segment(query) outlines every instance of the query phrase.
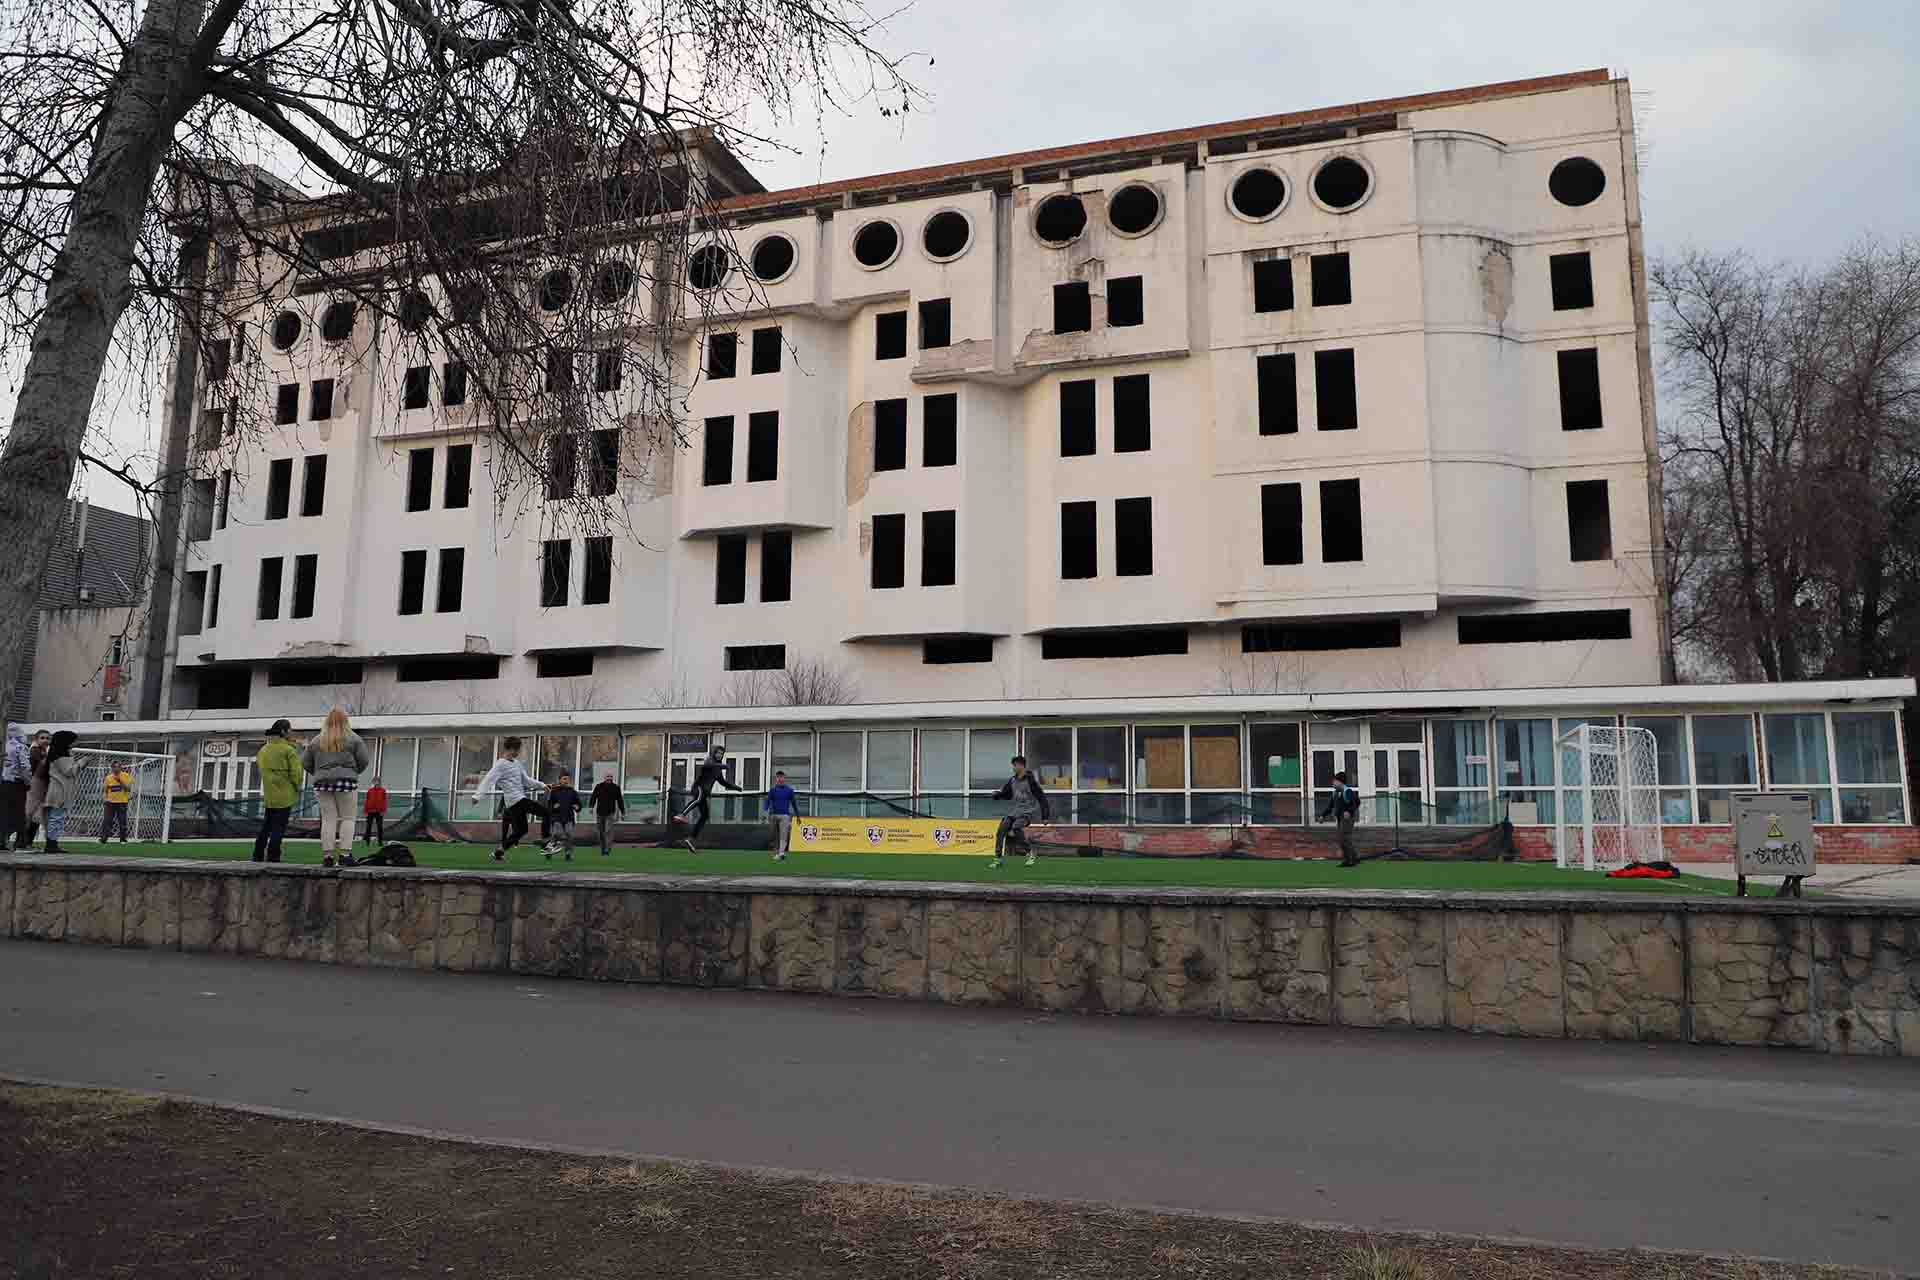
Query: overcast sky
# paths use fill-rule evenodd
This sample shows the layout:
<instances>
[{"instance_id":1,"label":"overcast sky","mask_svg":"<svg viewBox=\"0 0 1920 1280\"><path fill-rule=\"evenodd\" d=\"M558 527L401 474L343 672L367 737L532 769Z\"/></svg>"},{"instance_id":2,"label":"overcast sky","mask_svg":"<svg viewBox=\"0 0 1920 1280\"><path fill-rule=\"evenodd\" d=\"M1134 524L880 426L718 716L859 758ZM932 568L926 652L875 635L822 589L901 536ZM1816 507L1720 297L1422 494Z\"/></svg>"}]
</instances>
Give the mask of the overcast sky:
<instances>
[{"instance_id":1,"label":"overcast sky","mask_svg":"<svg viewBox=\"0 0 1920 1280\"><path fill-rule=\"evenodd\" d=\"M854 104L854 118L827 118L823 133L809 114L783 131L800 155L754 155L748 165L771 188L1245 117L1599 67L1631 77L1643 160L1642 206L1649 246L1655 254L1687 246L1744 247L1766 258L1818 261L1866 233L1890 238L1920 234L1920 0L1614 0L1607 4L1538 0L1355 0L1308 6L1261 0L1082 0L1064 5L1047 0L920 0L877 39L884 49L919 52L909 74L929 93L925 109L902 122L881 119L870 103ZM89 487L95 500L122 507L114 482L96 478ZM129 414L124 443L137 450L144 425Z\"/></svg>"}]
</instances>

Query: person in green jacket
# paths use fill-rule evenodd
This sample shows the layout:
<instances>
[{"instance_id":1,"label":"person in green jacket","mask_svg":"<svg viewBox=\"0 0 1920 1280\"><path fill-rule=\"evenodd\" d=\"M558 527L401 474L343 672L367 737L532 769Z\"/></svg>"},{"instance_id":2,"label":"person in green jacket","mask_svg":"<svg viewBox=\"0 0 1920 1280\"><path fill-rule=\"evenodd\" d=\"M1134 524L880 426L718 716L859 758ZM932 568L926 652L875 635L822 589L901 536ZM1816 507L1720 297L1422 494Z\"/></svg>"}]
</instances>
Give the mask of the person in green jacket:
<instances>
[{"instance_id":1,"label":"person in green jacket","mask_svg":"<svg viewBox=\"0 0 1920 1280\"><path fill-rule=\"evenodd\" d=\"M285 719L280 719L270 728L268 740L256 757L263 795L264 817L256 837L252 861L281 862L282 843L293 808L298 800L305 776L299 752L287 739L292 725Z\"/></svg>"}]
</instances>

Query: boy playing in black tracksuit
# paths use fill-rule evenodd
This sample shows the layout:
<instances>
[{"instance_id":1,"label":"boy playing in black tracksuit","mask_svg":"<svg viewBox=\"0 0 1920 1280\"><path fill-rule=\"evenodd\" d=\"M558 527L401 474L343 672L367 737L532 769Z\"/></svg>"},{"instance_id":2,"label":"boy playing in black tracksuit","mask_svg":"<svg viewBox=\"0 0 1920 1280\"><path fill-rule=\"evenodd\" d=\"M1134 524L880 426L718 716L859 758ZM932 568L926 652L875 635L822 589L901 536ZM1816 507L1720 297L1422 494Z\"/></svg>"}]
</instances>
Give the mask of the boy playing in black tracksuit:
<instances>
[{"instance_id":1,"label":"boy playing in black tracksuit","mask_svg":"<svg viewBox=\"0 0 1920 1280\"><path fill-rule=\"evenodd\" d=\"M679 814L675 815L674 822L685 824L688 815L698 809L698 818L683 842L690 853L699 853L693 842L700 834L710 817L710 794L716 784L738 792L743 789L727 777L724 761L724 748L715 745L701 766L693 783L692 798Z\"/></svg>"},{"instance_id":2,"label":"boy playing in black tracksuit","mask_svg":"<svg viewBox=\"0 0 1920 1280\"><path fill-rule=\"evenodd\" d=\"M570 861L574 841L576 816L582 806L582 799L571 783L570 773L562 771L558 783L548 791L547 806L550 812L551 837L544 849L549 861L556 849L564 849L565 859Z\"/></svg>"}]
</instances>

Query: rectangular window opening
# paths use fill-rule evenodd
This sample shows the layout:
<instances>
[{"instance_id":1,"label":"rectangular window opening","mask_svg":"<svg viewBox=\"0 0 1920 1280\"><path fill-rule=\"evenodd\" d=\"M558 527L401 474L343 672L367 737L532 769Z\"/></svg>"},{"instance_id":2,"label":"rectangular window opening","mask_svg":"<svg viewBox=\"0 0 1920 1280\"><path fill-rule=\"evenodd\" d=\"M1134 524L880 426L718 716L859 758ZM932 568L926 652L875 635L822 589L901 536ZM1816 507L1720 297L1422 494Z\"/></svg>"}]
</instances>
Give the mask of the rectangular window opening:
<instances>
[{"instance_id":1,"label":"rectangular window opening","mask_svg":"<svg viewBox=\"0 0 1920 1280\"><path fill-rule=\"evenodd\" d=\"M1566 431L1599 429L1602 425L1602 407L1597 348L1579 348L1558 351L1557 356L1562 427Z\"/></svg>"},{"instance_id":2,"label":"rectangular window opening","mask_svg":"<svg viewBox=\"0 0 1920 1280\"><path fill-rule=\"evenodd\" d=\"M768 530L761 535L760 601L769 603L790 601L791 595L792 533L786 530Z\"/></svg>"},{"instance_id":3,"label":"rectangular window opening","mask_svg":"<svg viewBox=\"0 0 1920 1280\"><path fill-rule=\"evenodd\" d=\"M1153 544L1152 499L1148 497L1121 498L1115 501L1115 572L1117 576L1150 576L1153 572Z\"/></svg>"},{"instance_id":4,"label":"rectangular window opening","mask_svg":"<svg viewBox=\"0 0 1920 1280\"><path fill-rule=\"evenodd\" d=\"M554 349L547 351L544 387L546 393L556 395L570 394L575 388L575 351Z\"/></svg>"},{"instance_id":5,"label":"rectangular window opening","mask_svg":"<svg viewBox=\"0 0 1920 1280\"><path fill-rule=\"evenodd\" d=\"M725 649L725 670L732 671L781 670L785 668L785 653L784 644L729 646Z\"/></svg>"},{"instance_id":6,"label":"rectangular window opening","mask_svg":"<svg viewBox=\"0 0 1920 1280\"><path fill-rule=\"evenodd\" d=\"M1604 480L1568 481L1566 485L1570 554L1574 562L1610 560L1612 553L1608 481Z\"/></svg>"},{"instance_id":7,"label":"rectangular window opening","mask_svg":"<svg viewBox=\"0 0 1920 1280\"><path fill-rule=\"evenodd\" d=\"M493 680L499 677L501 660L498 656L463 655L455 657L417 659L399 662L396 669L396 681L402 683L478 680Z\"/></svg>"},{"instance_id":8,"label":"rectangular window opening","mask_svg":"<svg viewBox=\"0 0 1920 1280\"><path fill-rule=\"evenodd\" d=\"M284 564L283 557L268 557L260 561L257 607L257 620L277 620L280 616Z\"/></svg>"},{"instance_id":9,"label":"rectangular window opening","mask_svg":"<svg viewBox=\"0 0 1920 1280\"><path fill-rule=\"evenodd\" d=\"M904 588L905 568L905 514L879 514L872 518L871 587L877 590Z\"/></svg>"},{"instance_id":10,"label":"rectangular window opening","mask_svg":"<svg viewBox=\"0 0 1920 1280\"><path fill-rule=\"evenodd\" d=\"M727 379L735 376L737 365L737 335L729 332L717 332L708 334L706 372L709 379Z\"/></svg>"},{"instance_id":11,"label":"rectangular window opening","mask_svg":"<svg viewBox=\"0 0 1920 1280\"><path fill-rule=\"evenodd\" d=\"M1318 350L1314 353L1316 394L1317 428L1323 431L1357 429L1357 397L1355 377L1355 354L1353 349Z\"/></svg>"},{"instance_id":12,"label":"rectangular window opening","mask_svg":"<svg viewBox=\"0 0 1920 1280\"><path fill-rule=\"evenodd\" d=\"M591 496L608 496L617 488L620 466L620 430L616 428L605 428L593 432L590 439L587 493Z\"/></svg>"},{"instance_id":13,"label":"rectangular window opening","mask_svg":"<svg viewBox=\"0 0 1920 1280\"><path fill-rule=\"evenodd\" d=\"M1259 313L1290 311L1295 306L1290 258L1275 257L1253 261L1253 276L1254 312Z\"/></svg>"},{"instance_id":14,"label":"rectangular window opening","mask_svg":"<svg viewBox=\"0 0 1920 1280\"><path fill-rule=\"evenodd\" d=\"M923 445L921 462L923 467L944 467L957 465L957 394L948 393L923 397Z\"/></svg>"},{"instance_id":15,"label":"rectangular window opening","mask_svg":"<svg viewBox=\"0 0 1920 1280\"><path fill-rule=\"evenodd\" d=\"M1096 383L1092 380L1073 380L1060 383L1060 457L1093 456L1096 452Z\"/></svg>"},{"instance_id":16,"label":"rectangular window opening","mask_svg":"<svg viewBox=\"0 0 1920 1280\"><path fill-rule=\"evenodd\" d=\"M409 450L408 481L406 510L410 512L428 510L431 504L434 449L428 447Z\"/></svg>"},{"instance_id":17,"label":"rectangular window opening","mask_svg":"<svg viewBox=\"0 0 1920 1280\"><path fill-rule=\"evenodd\" d=\"M1322 561L1326 563L1358 562L1363 559L1363 545L1360 483L1358 479L1324 481L1320 482Z\"/></svg>"},{"instance_id":18,"label":"rectangular window opening","mask_svg":"<svg viewBox=\"0 0 1920 1280\"><path fill-rule=\"evenodd\" d=\"M920 346L922 350L948 347L951 342L951 304L949 298L924 300L918 304L920 335Z\"/></svg>"},{"instance_id":19,"label":"rectangular window opening","mask_svg":"<svg viewBox=\"0 0 1920 1280\"><path fill-rule=\"evenodd\" d=\"M1552 306L1555 311L1585 309L1593 307L1594 299L1590 252L1552 254L1549 259Z\"/></svg>"},{"instance_id":20,"label":"rectangular window opening","mask_svg":"<svg viewBox=\"0 0 1920 1280\"><path fill-rule=\"evenodd\" d=\"M1139 276L1109 278L1107 282L1107 300L1108 304L1107 323L1109 327L1136 327L1144 324L1144 309L1143 278Z\"/></svg>"},{"instance_id":21,"label":"rectangular window opening","mask_svg":"<svg viewBox=\"0 0 1920 1280\"><path fill-rule=\"evenodd\" d=\"M298 420L299 384L281 384L277 387L275 418L275 425L292 425Z\"/></svg>"},{"instance_id":22,"label":"rectangular window opening","mask_svg":"<svg viewBox=\"0 0 1920 1280\"><path fill-rule=\"evenodd\" d=\"M403 410L417 410L427 408L430 401L431 379L431 367L423 365L406 368L404 377L403 398Z\"/></svg>"},{"instance_id":23,"label":"rectangular window opening","mask_svg":"<svg viewBox=\"0 0 1920 1280\"><path fill-rule=\"evenodd\" d=\"M327 456L323 455L308 455L304 460L301 511L302 518L322 516L324 509L327 469Z\"/></svg>"},{"instance_id":24,"label":"rectangular window opening","mask_svg":"<svg viewBox=\"0 0 1920 1280\"><path fill-rule=\"evenodd\" d=\"M467 368L463 362L452 361L444 363L442 368L443 404L449 407L465 405L467 396Z\"/></svg>"},{"instance_id":25,"label":"rectangular window opening","mask_svg":"<svg viewBox=\"0 0 1920 1280\"><path fill-rule=\"evenodd\" d=\"M542 545L540 599L541 608L566 607L569 596L572 543L570 539L545 540Z\"/></svg>"},{"instance_id":26,"label":"rectangular window opening","mask_svg":"<svg viewBox=\"0 0 1920 1280\"><path fill-rule=\"evenodd\" d=\"M733 466L733 434L734 420L730 415L706 418L704 432L703 484L707 486L725 485L731 483Z\"/></svg>"},{"instance_id":27,"label":"rectangular window opening","mask_svg":"<svg viewBox=\"0 0 1920 1280\"><path fill-rule=\"evenodd\" d=\"M783 345L782 328L775 326L752 330L751 343L751 373L755 375L775 373L781 371L783 358Z\"/></svg>"},{"instance_id":28,"label":"rectangular window opening","mask_svg":"<svg viewBox=\"0 0 1920 1280\"><path fill-rule=\"evenodd\" d=\"M1042 656L1043 660L1112 659L1186 655L1188 651L1188 632L1183 628L1147 628L1049 633L1042 636Z\"/></svg>"},{"instance_id":29,"label":"rectangular window opening","mask_svg":"<svg viewBox=\"0 0 1920 1280\"><path fill-rule=\"evenodd\" d=\"M1062 580L1089 579L1097 576L1098 567L1097 546L1097 503L1092 501L1074 501L1060 504L1060 572Z\"/></svg>"},{"instance_id":30,"label":"rectangular window opening","mask_svg":"<svg viewBox=\"0 0 1920 1280\"><path fill-rule=\"evenodd\" d=\"M715 601L717 605L730 605L743 603L746 598L746 579L748 539L745 535L729 534L715 539L716 571Z\"/></svg>"},{"instance_id":31,"label":"rectangular window opening","mask_svg":"<svg viewBox=\"0 0 1920 1280\"><path fill-rule=\"evenodd\" d=\"M584 538L584 552L582 605L602 605L610 602L613 564L613 540L610 535Z\"/></svg>"},{"instance_id":32,"label":"rectangular window opening","mask_svg":"<svg viewBox=\"0 0 1920 1280\"><path fill-rule=\"evenodd\" d=\"M447 548L440 551L439 572L436 593L436 613L456 613L462 609L464 569L464 548Z\"/></svg>"},{"instance_id":33,"label":"rectangular window opening","mask_svg":"<svg viewBox=\"0 0 1920 1280\"><path fill-rule=\"evenodd\" d=\"M279 520L288 518L290 508L293 464L292 459L277 459L270 462L266 514L267 520Z\"/></svg>"},{"instance_id":34,"label":"rectangular window opening","mask_svg":"<svg viewBox=\"0 0 1920 1280\"><path fill-rule=\"evenodd\" d=\"M472 444L448 446L444 489L443 506L448 509L459 509L469 506L471 480ZM429 459L427 486L431 489L431 450L426 450Z\"/></svg>"},{"instance_id":35,"label":"rectangular window opening","mask_svg":"<svg viewBox=\"0 0 1920 1280\"><path fill-rule=\"evenodd\" d=\"M1091 327L1091 305L1090 284L1085 281L1073 281L1053 285L1053 333L1058 334L1089 331Z\"/></svg>"},{"instance_id":36,"label":"rectangular window opening","mask_svg":"<svg viewBox=\"0 0 1920 1280\"><path fill-rule=\"evenodd\" d=\"M1298 429L1298 404L1295 355L1291 352L1258 356L1256 363L1259 435L1266 436L1297 433Z\"/></svg>"},{"instance_id":37,"label":"rectangular window opening","mask_svg":"<svg viewBox=\"0 0 1920 1280\"><path fill-rule=\"evenodd\" d=\"M1297 565L1303 563L1302 500L1301 486L1297 483L1274 483L1261 486L1261 510L1263 563L1267 565Z\"/></svg>"},{"instance_id":38,"label":"rectangular window opening","mask_svg":"<svg viewBox=\"0 0 1920 1280\"><path fill-rule=\"evenodd\" d=\"M335 380L330 378L314 380L310 388L310 418L315 421L326 421L332 419L335 387Z\"/></svg>"},{"instance_id":39,"label":"rectangular window opening","mask_svg":"<svg viewBox=\"0 0 1920 1280\"><path fill-rule=\"evenodd\" d=\"M621 348L598 351L595 356L595 393L605 394L617 391L623 386L624 354Z\"/></svg>"},{"instance_id":40,"label":"rectangular window opening","mask_svg":"<svg viewBox=\"0 0 1920 1280\"><path fill-rule=\"evenodd\" d=\"M1399 620L1385 620L1324 624L1261 624L1242 627L1242 652L1248 654L1292 652L1322 652L1339 650L1395 648L1401 646L1401 624Z\"/></svg>"},{"instance_id":41,"label":"rectangular window opening","mask_svg":"<svg viewBox=\"0 0 1920 1280\"><path fill-rule=\"evenodd\" d=\"M907 432L908 402L904 399L885 399L875 402L874 472L901 470L907 466Z\"/></svg>"},{"instance_id":42,"label":"rectangular window opening","mask_svg":"<svg viewBox=\"0 0 1920 1280\"><path fill-rule=\"evenodd\" d=\"M211 383L225 382L229 375L232 351L232 341L229 337L209 342L206 351L206 380Z\"/></svg>"},{"instance_id":43,"label":"rectangular window opening","mask_svg":"<svg viewBox=\"0 0 1920 1280\"><path fill-rule=\"evenodd\" d=\"M1462 644L1546 643L1553 642L1631 639L1631 610L1621 609L1565 611L1522 614L1462 616L1458 620L1458 641Z\"/></svg>"},{"instance_id":44,"label":"rectangular window opening","mask_svg":"<svg viewBox=\"0 0 1920 1280\"><path fill-rule=\"evenodd\" d=\"M746 480L750 483L772 481L778 478L779 415L777 411L753 412L749 417L749 432Z\"/></svg>"},{"instance_id":45,"label":"rectangular window opening","mask_svg":"<svg viewBox=\"0 0 1920 1280\"><path fill-rule=\"evenodd\" d=\"M1352 300L1350 270L1350 255L1346 253L1315 254L1310 258L1311 304L1315 308L1350 304Z\"/></svg>"},{"instance_id":46,"label":"rectangular window opening","mask_svg":"<svg viewBox=\"0 0 1920 1280\"><path fill-rule=\"evenodd\" d=\"M233 474L231 469L224 469L221 473L214 524L215 530L224 530L227 526L230 507Z\"/></svg>"},{"instance_id":47,"label":"rectangular window opening","mask_svg":"<svg viewBox=\"0 0 1920 1280\"><path fill-rule=\"evenodd\" d=\"M577 441L570 435L560 434L549 439L546 497L549 502L573 498L578 482L578 458Z\"/></svg>"},{"instance_id":48,"label":"rectangular window opening","mask_svg":"<svg viewBox=\"0 0 1920 1280\"><path fill-rule=\"evenodd\" d=\"M290 614L292 618L299 619L312 618L314 610L317 581L317 554L303 554L295 557L295 576Z\"/></svg>"},{"instance_id":49,"label":"rectangular window opening","mask_svg":"<svg viewBox=\"0 0 1920 1280\"><path fill-rule=\"evenodd\" d=\"M957 513L953 510L924 512L922 518L922 587L953 586L956 579L956 545Z\"/></svg>"},{"instance_id":50,"label":"rectangular window opening","mask_svg":"<svg viewBox=\"0 0 1920 1280\"><path fill-rule=\"evenodd\" d=\"M364 683L364 664L356 662L342 663L325 663L298 662L294 663L277 663L268 667L267 683L269 687L323 687L333 685L353 686Z\"/></svg>"},{"instance_id":51,"label":"rectangular window opening","mask_svg":"<svg viewBox=\"0 0 1920 1280\"><path fill-rule=\"evenodd\" d=\"M545 652L536 655L536 679L583 678L593 675L595 654L592 650Z\"/></svg>"},{"instance_id":52,"label":"rectangular window opening","mask_svg":"<svg viewBox=\"0 0 1920 1280\"><path fill-rule=\"evenodd\" d=\"M964 635L958 636L929 638L923 641L923 665L948 665L989 663L993 661L994 637L985 635Z\"/></svg>"},{"instance_id":53,"label":"rectangular window opening","mask_svg":"<svg viewBox=\"0 0 1920 1280\"><path fill-rule=\"evenodd\" d=\"M1150 374L1116 376L1113 381L1113 403L1114 449L1116 453L1149 451L1151 447Z\"/></svg>"},{"instance_id":54,"label":"rectangular window opening","mask_svg":"<svg viewBox=\"0 0 1920 1280\"><path fill-rule=\"evenodd\" d=\"M222 565L212 565L207 609L206 628L212 629L218 626L221 596L222 578Z\"/></svg>"},{"instance_id":55,"label":"rectangular window opening","mask_svg":"<svg viewBox=\"0 0 1920 1280\"><path fill-rule=\"evenodd\" d=\"M893 311L876 314L875 359L881 361L906 358L907 352L907 311Z\"/></svg>"},{"instance_id":56,"label":"rectangular window opening","mask_svg":"<svg viewBox=\"0 0 1920 1280\"><path fill-rule=\"evenodd\" d=\"M425 587L427 568L427 552L423 550L409 550L402 553L400 592L397 612L403 616L420 615L424 610Z\"/></svg>"}]
</instances>

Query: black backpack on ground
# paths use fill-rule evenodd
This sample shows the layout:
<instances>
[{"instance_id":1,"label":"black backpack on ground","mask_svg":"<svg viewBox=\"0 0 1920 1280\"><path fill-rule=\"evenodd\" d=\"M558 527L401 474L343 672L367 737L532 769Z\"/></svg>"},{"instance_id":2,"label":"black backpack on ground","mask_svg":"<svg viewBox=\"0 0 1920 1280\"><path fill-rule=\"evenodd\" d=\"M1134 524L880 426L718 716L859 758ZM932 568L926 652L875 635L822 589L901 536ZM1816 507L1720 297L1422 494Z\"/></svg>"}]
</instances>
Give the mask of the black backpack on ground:
<instances>
[{"instance_id":1,"label":"black backpack on ground","mask_svg":"<svg viewBox=\"0 0 1920 1280\"><path fill-rule=\"evenodd\" d=\"M371 866L413 867L418 865L408 846L396 842L383 845L378 851L362 859L347 861L342 865Z\"/></svg>"}]
</instances>

